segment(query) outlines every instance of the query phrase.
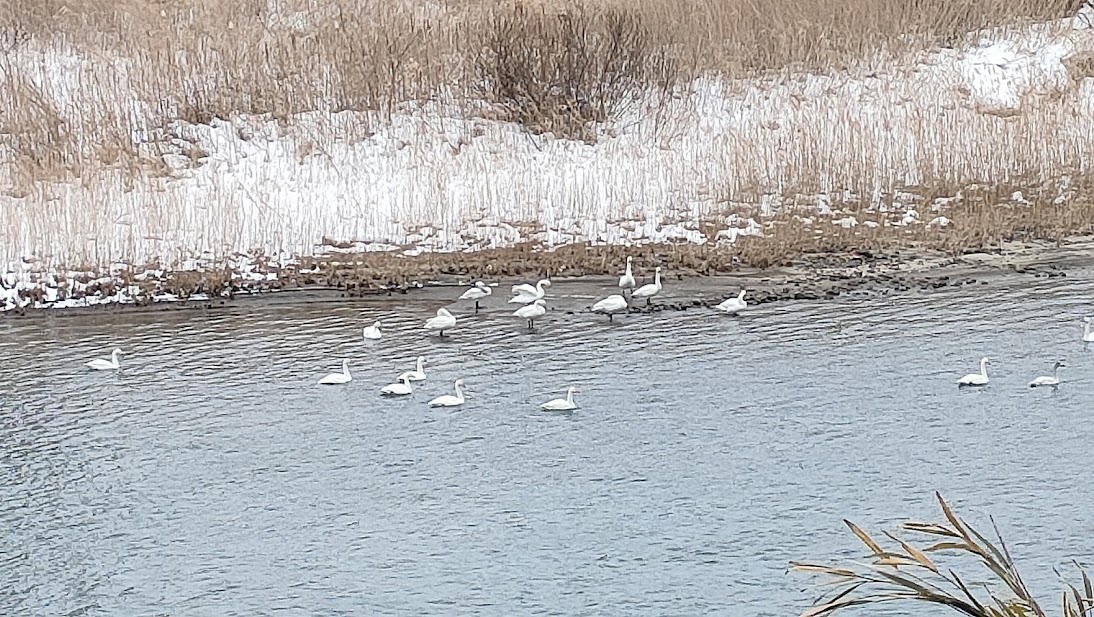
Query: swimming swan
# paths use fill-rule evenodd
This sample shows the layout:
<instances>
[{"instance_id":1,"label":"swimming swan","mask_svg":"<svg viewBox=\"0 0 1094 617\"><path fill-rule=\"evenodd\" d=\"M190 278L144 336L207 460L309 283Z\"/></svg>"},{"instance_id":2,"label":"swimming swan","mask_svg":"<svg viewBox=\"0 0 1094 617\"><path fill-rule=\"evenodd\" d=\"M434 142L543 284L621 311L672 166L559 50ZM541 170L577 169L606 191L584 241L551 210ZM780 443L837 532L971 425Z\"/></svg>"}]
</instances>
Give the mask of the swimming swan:
<instances>
[{"instance_id":1,"label":"swimming swan","mask_svg":"<svg viewBox=\"0 0 1094 617\"><path fill-rule=\"evenodd\" d=\"M399 380L407 379L410 381L421 381L426 379L426 375L424 371L424 356L418 356L417 361L416 370L403 372L396 378Z\"/></svg>"},{"instance_id":2,"label":"swimming swan","mask_svg":"<svg viewBox=\"0 0 1094 617\"><path fill-rule=\"evenodd\" d=\"M567 395L565 399L554 399L541 405L541 408L545 410L556 411L564 411L576 409L577 407L573 400L573 395L576 391L576 387L570 386L567 391Z\"/></svg>"},{"instance_id":3,"label":"swimming swan","mask_svg":"<svg viewBox=\"0 0 1094 617\"><path fill-rule=\"evenodd\" d=\"M631 294L631 298L646 298L646 305L648 306L652 297L658 294L662 289L662 285L660 279L661 266L655 267L655 279L654 283L644 285L635 290Z\"/></svg>"},{"instance_id":4,"label":"swimming swan","mask_svg":"<svg viewBox=\"0 0 1094 617\"><path fill-rule=\"evenodd\" d=\"M990 359L987 357L983 357L980 362L981 369L979 373L974 373L966 375L957 381L959 387L964 386L983 386L988 384L989 380L987 374L987 365Z\"/></svg>"},{"instance_id":5,"label":"swimming swan","mask_svg":"<svg viewBox=\"0 0 1094 617\"><path fill-rule=\"evenodd\" d=\"M535 287L528 284L520 284L512 287L512 292L515 296L507 302L512 303L529 304L545 296L545 287L550 287L551 283L549 279L543 279L538 281Z\"/></svg>"},{"instance_id":6,"label":"swimming swan","mask_svg":"<svg viewBox=\"0 0 1094 617\"><path fill-rule=\"evenodd\" d=\"M624 274L619 279L618 286L626 292L633 289L636 284L635 278L632 273L632 257L628 256L626 260L626 269Z\"/></svg>"},{"instance_id":7,"label":"swimming swan","mask_svg":"<svg viewBox=\"0 0 1094 617\"><path fill-rule=\"evenodd\" d=\"M437 311L436 316L429 319L425 322L425 329L438 331L443 338L443 331L453 328L456 324L456 317L450 313L447 309L442 308Z\"/></svg>"},{"instance_id":8,"label":"swimming swan","mask_svg":"<svg viewBox=\"0 0 1094 617\"><path fill-rule=\"evenodd\" d=\"M527 319L529 330L533 329L534 325L533 323L534 319L543 316L546 311L544 298L536 299L533 304L522 307L513 313L513 315L522 318Z\"/></svg>"},{"instance_id":9,"label":"swimming swan","mask_svg":"<svg viewBox=\"0 0 1094 617\"><path fill-rule=\"evenodd\" d=\"M380 328L382 323L378 320L371 326L365 327L363 331L363 339L376 340L383 338Z\"/></svg>"},{"instance_id":10,"label":"swimming swan","mask_svg":"<svg viewBox=\"0 0 1094 617\"><path fill-rule=\"evenodd\" d=\"M1054 388L1060 384L1059 375L1059 369L1066 366L1063 362L1057 361L1054 366L1054 371L1053 376L1039 376L1029 383L1030 387L1050 386Z\"/></svg>"},{"instance_id":11,"label":"swimming swan","mask_svg":"<svg viewBox=\"0 0 1094 617\"><path fill-rule=\"evenodd\" d=\"M120 366L118 356L123 352L118 348L114 348L110 356L110 360L100 359L95 359L87 362L83 365L94 370L117 370Z\"/></svg>"},{"instance_id":12,"label":"swimming swan","mask_svg":"<svg viewBox=\"0 0 1094 617\"><path fill-rule=\"evenodd\" d=\"M619 313L626 312L628 308L627 300L622 295L614 294L595 303L591 309L593 313L607 314L609 317L609 321L612 321L614 314Z\"/></svg>"},{"instance_id":13,"label":"swimming swan","mask_svg":"<svg viewBox=\"0 0 1094 617\"><path fill-rule=\"evenodd\" d=\"M444 395L434 399L429 402L429 407L454 407L464 404L464 397L462 389L464 385L463 379L457 379L455 382L455 396L451 395Z\"/></svg>"},{"instance_id":14,"label":"swimming swan","mask_svg":"<svg viewBox=\"0 0 1094 617\"><path fill-rule=\"evenodd\" d=\"M384 395L395 396L408 395L412 393L412 389L409 378L405 374L399 378L399 383L389 384L381 389L381 394Z\"/></svg>"},{"instance_id":15,"label":"swimming swan","mask_svg":"<svg viewBox=\"0 0 1094 617\"><path fill-rule=\"evenodd\" d=\"M348 359L344 359L342 365L342 371L338 373L331 373L319 380L319 385L333 385L344 384L350 382L352 378L349 372L348 363Z\"/></svg>"},{"instance_id":16,"label":"swimming swan","mask_svg":"<svg viewBox=\"0 0 1094 617\"><path fill-rule=\"evenodd\" d=\"M475 300L475 312L479 312L479 301L484 298L489 297L492 293L492 289L482 281L477 281L473 287L463 292L459 298L461 300Z\"/></svg>"},{"instance_id":17,"label":"swimming swan","mask_svg":"<svg viewBox=\"0 0 1094 617\"><path fill-rule=\"evenodd\" d=\"M729 298L716 306L717 309L728 314L733 314L735 315L746 308L747 304L743 297L746 295L746 290L742 289L736 298Z\"/></svg>"}]
</instances>

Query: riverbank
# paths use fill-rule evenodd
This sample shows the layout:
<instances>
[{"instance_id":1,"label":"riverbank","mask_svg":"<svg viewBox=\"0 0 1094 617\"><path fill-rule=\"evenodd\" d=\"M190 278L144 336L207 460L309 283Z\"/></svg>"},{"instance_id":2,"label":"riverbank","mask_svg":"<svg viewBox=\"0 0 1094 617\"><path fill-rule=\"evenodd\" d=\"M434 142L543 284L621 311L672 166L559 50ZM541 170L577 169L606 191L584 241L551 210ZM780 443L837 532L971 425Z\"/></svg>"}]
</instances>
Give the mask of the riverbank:
<instances>
[{"instance_id":1,"label":"riverbank","mask_svg":"<svg viewBox=\"0 0 1094 617\"><path fill-rule=\"evenodd\" d=\"M846 0L848 21L816 22L829 47L815 48L790 24L813 23L800 10L831 13L821 1L805 3L787 0L757 11L752 4L696 1L718 11L702 40L742 40L741 47L696 49L684 55L695 28L653 5L563 3L536 11L509 5L388 6L388 26L368 21L380 14L359 3L339 3L339 12L318 14L293 12L291 3L258 1L250 9L223 7L210 13L181 8L99 14L104 24L24 13L0 71L0 123L18 130L0 135L0 313L138 307L237 300L240 296L289 291L356 298L470 281L616 276L626 255L646 272L659 265L676 278L738 275L751 267L759 279L791 271L800 294L827 294L831 276L858 281L853 269L884 256L886 267L1003 248L1007 242L1052 243L1094 232L1094 187L1091 187L1087 152L1094 150L1094 12L1073 2L1013 3L982 19L952 3L909 12L895 0L884 11L861 11L874 3ZM399 65L414 74L360 75L379 55L352 45L362 38L357 27L384 33L406 30L414 42ZM570 57L571 26L596 35L580 39L600 70L560 77L544 69ZM267 44L264 66L238 47L249 33ZM774 36L743 39L742 17ZM481 27L453 30L472 39L445 38L457 16ZM332 54L314 65L316 51L297 44L306 32L318 52ZM830 274L828 264L844 263L851 275ZM512 105L530 98L535 115ZM575 92L576 100L559 100L550 93ZM145 20L148 29L118 19Z\"/></svg>"},{"instance_id":2,"label":"riverbank","mask_svg":"<svg viewBox=\"0 0 1094 617\"><path fill-rule=\"evenodd\" d=\"M1089 10L1065 12L1065 3L1009 3L987 21L947 1L910 11L906 3L847 1L847 19L833 19L828 1L780 1L758 9L750 2L696 2L711 11L654 10L654 4L558 3L559 14L530 12L517 7L382 3L394 17L386 27L373 23L376 6L341 1L335 14L296 15L290 3L257 1L208 14L178 6L146 15L149 28L111 22L102 28L60 14L38 33L17 39L0 70L1 116L14 132L0 135L0 273L21 277L19 261L30 261L36 274L84 279L113 293L126 263L134 278L147 269L186 272L223 268L245 272L253 255L277 256L278 265L353 251L416 255L566 246L726 245L765 236L724 253L755 267L768 267L795 253L892 246L892 230L922 237L958 218L946 211L974 186L989 186L1004 198L988 205L1022 205L1012 192L1071 203L1069 184L1090 173L1087 152L1094 150L1094 37ZM391 52L354 47L376 43L357 28L384 35L406 31L412 46L396 63L411 73L383 76L356 73ZM604 70L559 76L548 69L567 59ZM721 15L716 24L677 23L691 15ZM590 34L574 52L567 23ZM701 41L740 41L739 47L709 46L685 51ZM190 274L177 274L171 287L197 287ZM302 37L331 56L318 63ZM801 23L817 29L818 41L802 39ZM268 46L256 63L249 40ZM553 98L555 91L571 92L576 101ZM962 249L978 242L955 238ZM715 28L697 37L695 26Z\"/></svg>"},{"instance_id":3,"label":"riverbank","mask_svg":"<svg viewBox=\"0 0 1094 617\"><path fill-rule=\"evenodd\" d=\"M1094 266L1094 235L1080 235L1053 241L1008 241L995 248L955 254L923 247L804 254L779 267L755 268L732 263L733 257L715 248L654 246L639 252L613 247L566 247L552 253L510 249L455 256L435 256L401 259L382 254L360 254L338 258L311 258L294 265L272 267L269 261L255 260L248 269L249 281L226 271L191 273L184 277L127 277L117 286L106 289L116 301L88 303L56 288L39 288L28 304L0 313L9 319L142 313L165 310L225 310L274 306L356 303L419 302L450 306L470 283L480 279L493 287L494 295L482 304L503 306L511 285L550 276L553 284L548 295L551 310L586 312L594 301L617 291L618 268L631 253L639 285L652 280L653 264L662 264L664 290L648 308L635 301L633 313L710 308L744 288L749 305L792 300L832 299L843 295L883 295L920 292L943 287L1002 284L1016 277L1065 277L1069 270ZM391 273L394 262L410 284L378 285L379 272ZM494 310L515 308L508 304Z\"/></svg>"}]
</instances>

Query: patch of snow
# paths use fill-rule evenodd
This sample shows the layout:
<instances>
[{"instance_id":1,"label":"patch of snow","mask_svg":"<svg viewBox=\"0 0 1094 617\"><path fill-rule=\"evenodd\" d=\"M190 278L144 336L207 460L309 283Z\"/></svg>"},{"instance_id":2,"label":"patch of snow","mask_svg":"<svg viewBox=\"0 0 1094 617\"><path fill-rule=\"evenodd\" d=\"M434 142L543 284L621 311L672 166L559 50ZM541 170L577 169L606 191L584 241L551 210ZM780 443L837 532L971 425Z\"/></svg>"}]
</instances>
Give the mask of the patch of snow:
<instances>
[{"instance_id":1,"label":"patch of snow","mask_svg":"<svg viewBox=\"0 0 1094 617\"><path fill-rule=\"evenodd\" d=\"M100 59L31 46L13 53L4 67L14 67L60 110L111 109L131 122L134 146L144 152L158 139L176 150L161 155L172 176L131 181L124 171L104 170L93 181L49 186L33 197L0 194L0 225L9 241L0 244L0 263L4 263L0 308L15 308L30 288L82 293L92 286L118 283L123 263L155 265L132 271L132 281L158 281L174 270L199 271L258 251L285 265L302 256L368 251L399 251L406 255L506 247L521 242L638 245L663 242L708 243L698 221L717 221L716 243L736 242L742 235L762 235L766 220L791 207L804 214L802 226L826 219L847 229L860 223L839 204L865 200L887 225L922 225L916 207L936 214L961 199L961 193L931 201L909 189L930 178L959 186L972 181L1004 182L1024 174L1044 178L1085 165L1094 143L1094 94L1094 80L1072 83L1064 63L1072 55L1094 51L1094 28L1036 23L1022 30L988 31L970 49L942 50L883 67L875 74L794 75L792 79L728 80L708 75L691 82L688 94L649 114L650 100L603 129L594 145L533 134L516 125L465 116L460 107L442 100L404 105L388 117L355 112L297 114L286 123L268 117L239 115L198 125L179 121L166 128L140 125L141 110L152 104L137 97L89 102L98 93L85 87L114 70ZM270 28L306 29L328 18L322 7L299 12L271 0ZM277 274L253 265L233 269L236 281L275 282ZM1026 147L1020 159L1002 145L1021 144L1027 135L1051 135L1051 147ZM109 273L103 282L91 277L67 270L78 263ZM9 167L0 151L0 185L13 185ZM112 79L123 92L131 73L123 66ZM44 291L46 303L67 304L60 291ZM71 116L69 130L77 132L90 118ZM950 219L936 215L927 226L940 228ZM733 209L753 214L748 218L723 217ZM444 12L444 3L428 2L426 10ZM1063 127L1058 122L1065 113L1079 120ZM1059 186L1059 201L1071 190L1065 179ZM195 166L191 151L205 153Z\"/></svg>"}]
</instances>

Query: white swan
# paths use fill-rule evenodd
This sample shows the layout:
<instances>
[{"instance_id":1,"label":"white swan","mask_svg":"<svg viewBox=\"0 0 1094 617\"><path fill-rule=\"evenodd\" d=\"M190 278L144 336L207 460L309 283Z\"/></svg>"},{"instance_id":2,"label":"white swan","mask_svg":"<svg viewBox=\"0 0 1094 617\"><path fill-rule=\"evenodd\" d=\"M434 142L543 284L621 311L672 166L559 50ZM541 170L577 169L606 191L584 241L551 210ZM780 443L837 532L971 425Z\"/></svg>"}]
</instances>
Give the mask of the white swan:
<instances>
[{"instance_id":1,"label":"white swan","mask_svg":"<svg viewBox=\"0 0 1094 617\"><path fill-rule=\"evenodd\" d=\"M661 267L659 266L655 268L655 279L654 283L644 285L634 290L631 294L631 298L646 298L646 304L649 305L651 298L659 293L662 289L662 285L660 281L660 275Z\"/></svg>"},{"instance_id":2,"label":"white swan","mask_svg":"<svg viewBox=\"0 0 1094 617\"><path fill-rule=\"evenodd\" d=\"M416 370L401 373L396 379L399 380L407 379L410 381L421 381L426 379L426 375L424 371L424 356L418 356L417 361Z\"/></svg>"},{"instance_id":3,"label":"white swan","mask_svg":"<svg viewBox=\"0 0 1094 617\"><path fill-rule=\"evenodd\" d=\"M1094 332L1091 331L1091 321L1090 317L1083 317L1084 325L1082 339L1085 343L1094 342Z\"/></svg>"},{"instance_id":4,"label":"white swan","mask_svg":"<svg viewBox=\"0 0 1094 617\"><path fill-rule=\"evenodd\" d=\"M528 326L529 330L533 329L534 325L533 323L534 319L540 317L545 314L546 310L545 305L545 300L541 298L536 300L533 304L522 307L513 313L514 316L520 317L528 320Z\"/></svg>"},{"instance_id":5,"label":"white swan","mask_svg":"<svg viewBox=\"0 0 1094 617\"><path fill-rule=\"evenodd\" d=\"M739 293L737 297L727 299L716 306L717 309L728 314L733 314L735 315L747 307L747 302L743 299L746 294L746 290L742 289Z\"/></svg>"},{"instance_id":6,"label":"white swan","mask_svg":"<svg viewBox=\"0 0 1094 617\"><path fill-rule=\"evenodd\" d=\"M632 273L632 257L628 256L626 260L626 269L624 274L619 279L618 285L625 293L629 290L633 289L636 283L635 279Z\"/></svg>"},{"instance_id":7,"label":"white swan","mask_svg":"<svg viewBox=\"0 0 1094 617\"><path fill-rule=\"evenodd\" d=\"M1059 369L1066 366L1063 362L1057 361L1054 366L1054 371L1053 376L1040 376L1036 378L1029 383L1029 387L1034 387L1049 386L1054 387L1058 386L1060 382L1059 377Z\"/></svg>"},{"instance_id":8,"label":"white swan","mask_svg":"<svg viewBox=\"0 0 1094 617\"><path fill-rule=\"evenodd\" d=\"M123 353L119 348L115 348L111 353L110 360L100 359L95 359L87 362L83 365L94 370L117 370L120 366L118 356Z\"/></svg>"},{"instance_id":9,"label":"white swan","mask_svg":"<svg viewBox=\"0 0 1094 617\"><path fill-rule=\"evenodd\" d=\"M573 395L576 391L576 387L570 386L567 391L566 399L554 399L541 405L541 408L545 410L558 411L564 411L576 409L577 405L573 400Z\"/></svg>"},{"instance_id":10,"label":"white swan","mask_svg":"<svg viewBox=\"0 0 1094 617\"><path fill-rule=\"evenodd\" d=\"M455 381L455 396L451 395L444 395L434 399L429 402L429 407L455 407L463 404L465 400L462 389L464 382L462 378Z\"/></svg>"},{"instance_id":11,"label":"white swan","mask_svg":"<svg viewBox=\"0 0 1094 617\"><path fill-rule=\"evenodd\" d=\"M437 330L442 337L444 331L453 328L456 324L456 317L450 313L447 309L442 308L437 311L436 316L429 319L425 322L425 329L430 330Z\"/></svg>"},{"instance_id":12,"label":"white swan","mask_svg":"<svg viewBox=\"0 0 1094 617\"><path fill-rule=\"evenodd\" d=\"M400 378L398 383L389 384L381 389L381 394L386 395L395 396L408 395L412 393L412 389L410 380L404 373Z\"/></svg>"},{"instance_id":13,"label":"white swan","mask_svg":"<svg viewBox=\"0 0 1094 617\"><path fill-rule=\"evenodd\" d=\"M319 380L319 385L333 385L344 384L352 381L348 366L348 359L344 359L342 365L342 371L337 373L331 373Z\"/></svg>"},{"instance_id":14,"label":"white swan","mask_svg":"<svg viewBox=\"0 0 1094 617\"><path fill-rule=\"evenodd\" d=\"M372 325L364 328L363 333L363 339L376 340L383 338L380 328L382 323L378 320Z\"/></svg>"},{"instance_id":15,"label":"white swan","mask_svg":"<svg viewBox=\"0 0 1094 617\"><path fill-rule=\"evenodd\" d=\"M974 373L966 375L958 380L958 386L983 386L988 384L989 380L987 374L987 365L990 360L988 357L983 357L980 362L980 373Z\"/></svg>"},{"instance_id":16,"label":"white swan","mask_svg":"<svg viewBox=\"0 0 1094 617\"><path fill-rule=\"evenodd\" d=\"M475 300L475 312L479 312L479 301L491 295L493 290L481 280L476 282L474 286L463 292L459 298L461 300Z\"/></svg>"},{"instance_id":17,"label":"white swan","mask_svg":"<svg viewBox=\"0 0 1094 617\"><path fill-rule=\"evenodd\" d=\"M628 304L626 299L622 295L614 294L595 303L591 309L593 313L607 314L609 317L609 321L612 321L614 314L628 311Z\"/></svg>"},{"instance_id":18,"label":"white swan","mask_svg":"<svg viewBox=\"0 0 1094 617\"><path fill-rule=\"evenodd\" d=\"M530 304L545 296L545 287L550 287L551 283L549 279L541 279L534 287L528 284L520 284L512 287L512 293L516 295L507 302L511 303Z\"/></svg>"}]
</instances>

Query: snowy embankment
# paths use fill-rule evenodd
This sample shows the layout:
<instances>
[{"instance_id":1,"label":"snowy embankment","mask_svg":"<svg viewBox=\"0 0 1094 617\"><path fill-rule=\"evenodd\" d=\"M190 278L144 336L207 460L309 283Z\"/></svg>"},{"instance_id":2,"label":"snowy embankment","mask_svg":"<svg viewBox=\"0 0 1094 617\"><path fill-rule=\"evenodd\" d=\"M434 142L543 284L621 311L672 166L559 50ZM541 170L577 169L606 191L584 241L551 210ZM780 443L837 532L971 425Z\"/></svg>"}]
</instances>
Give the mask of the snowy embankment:
<instances>
[{"instance_id":1,"label":"snowy embankment","mask_svg":"<svg viewBox=\"0 0 1094 617\"><path fill-rule=\"evenodd\" d=\"M174 152L161 157L170 173L133 180L129 171L104 170L81 182L55 183L29 194L6 190L0 197L1 310L31 303L26 290L45 289L33 302L47 307L130 301L136 288L116 288L61 302L55 300L117 280L119 271L146 278L145 263L174 272L228 264L240 276L263 279L277 275L255 269L246 255L262 252L276 268L302 256L341 250L397 250L406 254L502 247L519 242L637 244L662 241L733 242L742 234L764 234L767 218L792 206L813 209L805 224L856 225L855 216L840 211L840 203L865 204L892 225L945 224L945 199L926 204L919 187L1007 184L1020 177L1059 187L1059 200L1067 199L1068 174L1088 171L1094 150L1094 81L1069 70L1073 59L1094 57L1094 30L1084 18L983 34L978 46L929 52L904 62L882 62L870 73L782 76L744 81L705 77L656 110L646 106L602 128L594 145L531 134L519 126L472 117L451 104L408 105L389 118L354 112L301 114L286 122L244 115L200 125L181 122L134 131L134 148L168 144ZM77 108L92 95L85 86L104 63L27 49L5 66L18 71L61 110ZM145 105L135 89L130 100L103 103L119 116L136 117ZM10 163L0 155L0 185L14 186ZM701 231L699 222L714 223L716 235Z\"/></svg>"}]
</instances>

